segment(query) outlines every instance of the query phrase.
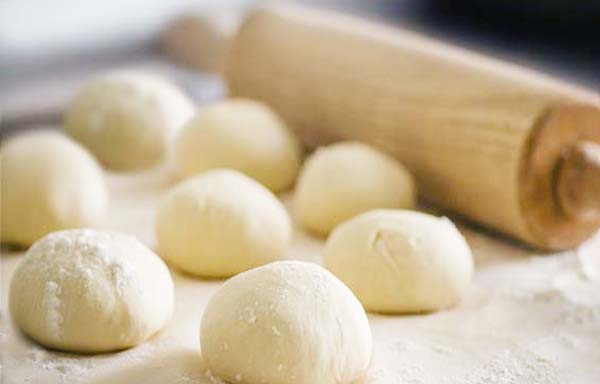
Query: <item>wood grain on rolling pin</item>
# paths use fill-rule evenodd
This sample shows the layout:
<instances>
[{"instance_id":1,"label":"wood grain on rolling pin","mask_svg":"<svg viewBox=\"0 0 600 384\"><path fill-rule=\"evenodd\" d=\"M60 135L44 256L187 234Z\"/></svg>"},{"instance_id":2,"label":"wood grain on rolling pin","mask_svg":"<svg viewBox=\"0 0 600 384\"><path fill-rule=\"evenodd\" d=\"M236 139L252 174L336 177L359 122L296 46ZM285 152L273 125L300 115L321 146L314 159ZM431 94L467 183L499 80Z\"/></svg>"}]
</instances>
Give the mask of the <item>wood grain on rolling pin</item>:
<instances>
[{"instance_id":1,"label":"wood grain on rolling pin","mask_svg":"<svg viewBox=\"0 0 600 384\"><path fill-rule=\"evenodd\" d=\"M573 194L572 188L558 188L556 174L561 164L572 164L569 156L580 143L600 143L600 103L598 95L555 81L544 76L441 44L408 32L375 25L342 16L293 8L259 10L249 17L241 28L230 52L226 76L232 95L260 99L274 106L309 145L315 146L342 139L358 139L381 147L401 160L416 174L422 196L441 206L539 247L553 249L565 249L576 245L589 236L600 224L600 215L590 213L600 196L593 183L575 182L583 187ZM578 200L592 200L589 213L585 204L578 207L586 214L566 214L565 201ZM578 177L597 174L600 169L596 164ZM565 183L574 177L561 177Z\"/></svg>"}]
</instances>

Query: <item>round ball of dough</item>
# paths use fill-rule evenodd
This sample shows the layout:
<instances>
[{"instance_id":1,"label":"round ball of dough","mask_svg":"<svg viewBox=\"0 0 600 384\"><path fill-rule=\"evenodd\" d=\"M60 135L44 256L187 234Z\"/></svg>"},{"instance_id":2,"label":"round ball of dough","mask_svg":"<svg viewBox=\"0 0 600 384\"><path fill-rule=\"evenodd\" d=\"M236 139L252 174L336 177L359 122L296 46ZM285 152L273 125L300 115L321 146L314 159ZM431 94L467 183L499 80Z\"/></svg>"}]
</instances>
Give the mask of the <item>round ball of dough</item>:
<instances>
[{"instance_id":1,"label":"round ball of dough","mask_svg":"<svg viewBox=\"0 0 600 384\"><path fill-rule=\"evenodd\" d=\"M156 226L159 254L175 266L191 274L208 277L227 277L248 269L283 258L291 240L291 224L285 208L270 191L255 181L238 172L230 170L213 170L184 181L170 190L160 205L156 222Z\"/></svg>"},{"instance_id":2,"label":"round ball of dough","mask_svg":"<svg viewBox=\"0 0 600 384\"><path fill-rule=\"evenodd\" d=\"M350 290L334 276L318 265L296 261L283 261L269 264L238 275L226 282L210 301L203 315L200 331L202 354L211 372L230 382L274 384L284 383L297 384L348 384L362 382L370 362L372 342L368 320L362 307Z\"/></svg>"},{"instance_id":3,"label":"round ball of dough","mask_svg":"<svg viewBox=\"0 0 600 384\"><path fill-rule=\"evenodd\" d=\"M325 267L342 280L356 295L366 309L370 311L386 313L407 313L431 311L449 307L456 303L466 291L473 273L473 263L470 247L452 222L446 218L441 218L413 211L393 210L375 210L360 215L338 226L328 238L323 255Z\"/></svg>"},{"instance_id":4,"label":"round ball of dough","mask_svg":"<svg viewBox=\"0 0 600 384\"><path fill-rule=\"evenodd\" d=\"M16 325L27 335L44 346L65 351L89 353L112 351L130 347L140 343L161 329L168 321L172 314L174 289L170 273L161 259L133 237L115 233L78 229L57 232L47 235L32 246L15 272L11 280L9 304L12 317Z\"/></svg>"},{"instance_id":5,"label":"round ball of dough","mask_svg":"<svg viewBox=\"0 0 600 384\"><path fill-rule=\"evenodd\" d=\"M100 77L83 87L75 96L66 114L65 129L74 138L85 146L107 167L118 170L130 170L147 168L156 164L165 158L168 148L175 134L180 128L193 114L193 106L190 100L177 88L166 80L150 74L133 72L114 72Z\"/></svg>"},{"instance_id":6,"label":"round ball of dough","mask_svg":"<svg viewBox=\"0 0 600 384\"><path fill-rule=\"evenodd\" d=\"M28 246L46 234L61 229L98 226L104 219L108 204L108 197L102 171L92 156L82 147L70 139L56 132L48 131L26 133L8 140L2 147L0 154L1 190L0 198L2 242Z\"/></svg>"},{"instance_id":7,"label":"round ball of dough","mask_svg":"<svg viewBox=\"0 0 600 384\"><path fill-rule=\"evenodd\" d=\"M251 100L234 99L214 103L203 108L184 128L176 140L175 162L181 175L187 177L213 168L232 168L253 178L274 191L284 190L294 182L299 168L300 160L300 148L295 138L280 118L267 105Z\"/></svg>"},{"instance_id":8,"label":"round ball of dough","mask_svg":"<svg viewBox=\"0 0 600 384\"><path fill-rule=\"evenodd\" d=\"M360 213L377 208L413 208L416 194L413 179L409 172L396 160L372 147L358 142L344 142L317 149L305 163L298 180L294 199L294 209L302 225L309 230L325 236L338 224Z\"/></svg>"}]
</instances>

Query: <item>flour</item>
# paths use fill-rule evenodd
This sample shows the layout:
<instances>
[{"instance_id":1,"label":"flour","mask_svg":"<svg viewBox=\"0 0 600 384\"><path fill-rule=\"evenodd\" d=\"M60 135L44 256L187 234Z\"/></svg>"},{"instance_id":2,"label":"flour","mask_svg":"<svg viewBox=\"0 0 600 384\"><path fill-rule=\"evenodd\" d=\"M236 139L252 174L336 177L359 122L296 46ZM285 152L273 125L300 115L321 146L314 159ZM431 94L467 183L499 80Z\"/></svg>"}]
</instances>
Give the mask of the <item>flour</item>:
<instances>
[{"instance_id":1,"label":"flour","mask_svg":"<svg viewBox=\"0 0 600 384\"><path fill-rule=\"evenodd\" d=\"M547 360L535 355L531 351L523 350L508 350L501 353L491 361L476 368L465 377L446 380L443 384L559 384L555 366Z\"/></svg>"},{"instance_id":2,"label":"flour","mask_svg":"<svg viewBox=\"0 0 600 384\"><path fill-rule=\"evenodd\" d=\"M423 377L423 372L421 369L414 367L401 366L393 370L377 368L373 369L370 369L365 380L366 384L422 384L425 382L419 377Z\"/></svg>"},{"instance_id":3,"label":"flour","mask_svg":"<svg viewBox=\"0 0 600 384\"><path fill-rule=\"evenodd\" d=\"M104 244L115 235L105 232L97 232L89 230L80 230L75 240L66 235L64 231L54 233L48 236L48 242L37 246L44 248L37 251L44 253L44 261L35 267L39 273L45 275L49 274L50 261L57 258L70 259L69 267L58 265L60 280L50 283L50 289L59 293L62 282L66 276L79 280L84 287L89 287L90 281L93 277L95 269L101 269L110 280L115 288L117 295L121 295L127 286L131 282L132 270L127 258L117 257L114 251L108 250ZM55 300L43 301L49 306L48 313L54 313L53 319L59 322L58 309L60 303ZM85 290L81 293L87 295Z\"/></svg>"},{"instance_id":4,"label":"flour","mask_svg":"<svg viewBox=\"0 0 600 384\"><path fill-rule=\"evenodd\" d=\"M386 369L371 369L368 373L366 380L365 379L366 384L405 384L401 380L393 371Z\"/></svg>"},{"instance_id":5,"label":"flour","mask_svg":"<svg viewBox=\"0 0 600 384\"><path fill-rule=\"evenodd\" d=\"M207 369L205 372L205 376L207 377L211 384L227 384L227 383L216 376L213 375L210 369Z\"/></svg>"},{"instance_id":6,"label":"flour","mask_svg":"<svg viewBox=\"0 0 600 384\"><path fill-rule=\"evenodd\" d=\"M82 377L88 374L89 371L97 365L93 359L55 352L45 350L38 347L33 347L28 354L29 361L34 365L61 377Z\"/></svg>"},{"instance_id":7,"label":"flour","mask_svg":"<svg viewBox=\"0 0 600 384\"><path fill-rule=\"evenodd\" d=\"M42 305L46 307L46 325L48 332L54 340L60 340L62 335L62 327L63 318L61 312L61 301L59 296L62 288L54 281L48 281L43 292Z\"/></svg>"},{"instance_id":8,"label":"flour","mask_svg":"<svg viewBox=\"0 0 600 384\"><path fill-rule=\"evenodd\" d=\"M576 254L580 269L583 276L584 277L589 280L600 280L600 245L593 242L588 242L590 243L585 243L576 250Z\"/></svg>"},{"instance_id":9,"label":"flour","mask_svg":"<svg viewBox=\"0 0 600 384\"><path fill-rule=\"evenodd\" d=\"M105 244L115 235L104 232L101 233L88 231L82 231L80 236L76 240L75 244L72 246L71 251L77 259L77 272L81 274L84 278L88 278L92 276L92 267L85 267L85 265L101 264L98 267L104 270L115 288L117 295L122 295L126 287L131 281L132 272L131 267L126 258L117 257L116 252L107 249ZM85 259L93 259L97 263L87 261ZM137 248L137 242L133 247Z\"/></svg>"},{"instance_id":10,"label":"flour","mask_svg":"<svg viewBox=\"0 0 600 384\"><path fill-rule=\"evenodd\" d=\"M600 248L597 253L591 254L590 249L582 247L577 251L566 253L554 260L536 260L535 265L542 271L547 270L546 275L533 287L516 285L509 288L505 293L507 297L514 300L554 306L561 309L560 316L555 320L560 324L564 325L571 324L584 324L592 322L600 322L600 281L597 277L597 272L600 268ZM552 270L548 270L551 265Z\"/></svg>"},{"instance_id":11,"label":"flour","mask_svg":"<svg viewBox=\"0 0 600 384\"><path fill-rule=\"evenodd\" d=\"M434 344L431 349L435 352L439 354L445 355L449 355L453 353L453 350L450 348L446 346L438 344Z\"/></svg>"}]
</instances>

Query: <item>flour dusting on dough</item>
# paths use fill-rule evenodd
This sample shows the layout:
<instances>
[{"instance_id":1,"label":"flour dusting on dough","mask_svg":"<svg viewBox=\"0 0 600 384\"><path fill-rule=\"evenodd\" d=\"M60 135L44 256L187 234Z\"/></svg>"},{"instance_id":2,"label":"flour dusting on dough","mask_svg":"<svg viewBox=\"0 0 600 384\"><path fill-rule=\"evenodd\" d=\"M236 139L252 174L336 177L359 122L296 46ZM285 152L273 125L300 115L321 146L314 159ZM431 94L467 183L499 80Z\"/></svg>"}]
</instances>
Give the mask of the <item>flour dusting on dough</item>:
<instances>
[{"instance_id":1,"label":"flour dusting on dough","mask_svg":"<svg viewBox=\"0 0 600 384\"><path fill-rule=\"evenodd\" d=\"M63 318L61 312L61 301L59 296L61 291L60 285L53 281L48 281L45 286L42 301L43 304L46 308L46 318L47 324L46 324L49 334L55 340L60 340L62 336L62 328Z\"/></svg>"}]
</instances>

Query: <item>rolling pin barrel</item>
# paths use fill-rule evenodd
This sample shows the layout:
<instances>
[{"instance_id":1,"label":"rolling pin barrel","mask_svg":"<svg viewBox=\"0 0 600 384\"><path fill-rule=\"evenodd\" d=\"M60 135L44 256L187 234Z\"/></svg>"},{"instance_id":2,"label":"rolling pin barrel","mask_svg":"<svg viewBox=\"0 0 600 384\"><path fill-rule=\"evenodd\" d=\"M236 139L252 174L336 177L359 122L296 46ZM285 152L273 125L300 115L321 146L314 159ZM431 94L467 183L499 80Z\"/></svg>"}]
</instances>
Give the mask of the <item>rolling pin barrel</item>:
<instances>
[{"instance_id":1,"label":"rolling pin barrel","mask_svg":"<svg viewBox=\"0 0 600 384\"><path fill-rule=\"evenodd\" d=\"M416 177L422 197L444 208L540 248L561 250L575 246L595 232L600 225L599 204L600 189L598 151L600 144L600 98L595 94L512 65L506 64L436 42L413 33L368 23L343 16L293 8L272 8L252 13L241 27L230 49L225 75L232 96L258 98L274 107L309 146L323 145L337 140L362 140L392 154L410 168Z\"/></svg>"}]
</instances>

